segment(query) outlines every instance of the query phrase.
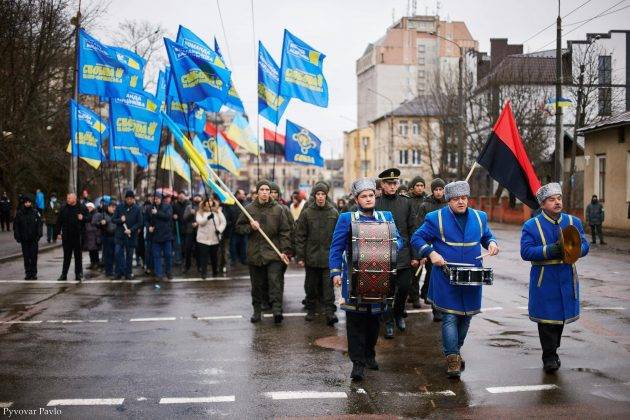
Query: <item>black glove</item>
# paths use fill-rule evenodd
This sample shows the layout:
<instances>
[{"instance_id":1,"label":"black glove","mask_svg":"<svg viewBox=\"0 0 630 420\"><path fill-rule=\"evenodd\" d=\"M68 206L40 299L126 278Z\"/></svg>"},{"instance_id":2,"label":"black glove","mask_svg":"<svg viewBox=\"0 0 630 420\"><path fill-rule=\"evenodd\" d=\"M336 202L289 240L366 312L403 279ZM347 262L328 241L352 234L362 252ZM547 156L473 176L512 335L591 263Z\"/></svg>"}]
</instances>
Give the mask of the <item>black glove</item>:
<instances>
[{"instance_id":1,"label":"black glove","mask_svg":"<svg viewBox=\"0 0 630 420\"><path fill-rule=\"evenodd\" d=\"M553 244L549 246L549 256L552 258L561 258L563 253L563 245L559 242L561 241L558 241Z\"/></svg>"},{"instance_id":2,"label":"black glove","mask_svg":"<svg viewBox=\"0 0 630 420\"><path fill-rule=\"evenodd\" d=\"M211 213L208 217L207 215L207 220L210 220L214 218L214 213Z\"/></svg>"}]
</instances>

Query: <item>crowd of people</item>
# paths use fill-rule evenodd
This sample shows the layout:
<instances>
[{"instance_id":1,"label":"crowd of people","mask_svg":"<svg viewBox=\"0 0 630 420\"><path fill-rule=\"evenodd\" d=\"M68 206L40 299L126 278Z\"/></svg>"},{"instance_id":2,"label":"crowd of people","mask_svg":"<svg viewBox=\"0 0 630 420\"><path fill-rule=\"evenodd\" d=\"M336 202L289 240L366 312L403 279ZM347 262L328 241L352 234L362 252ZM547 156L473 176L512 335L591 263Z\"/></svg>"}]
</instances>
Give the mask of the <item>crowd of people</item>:
<instances>
[{"instance_id":1,"label":"crowd of people","mask_svg":"<svg viewBox=\"0 0 630 420\"><path fill-rule=\"evenodd\" d=\"M285 273L292 259L297 267L304 269L305 321L312 322L321 314L329 327L337 323L337 304L345 311L349 356L353 363L352 379L362 380L366 369L379 370L374 354L382 320L385 339L393 339L396 331L406 331L407 304L419 309L423 302L432 308L433 320L442 323L442 343L449 377L459 377L466 365L460 354L472 317L481 311L482 286L460 286L449 281L447 263L478 269L482 264L481 248L487 249L485 256L498 255L499 249L485 213L467 206L471 188L465 180L446 184L441 178L432 179L427 193L425 180L418 175L405 185L400 182L400 170L392 168L380 173L377 179L362 178L354 182L350 195L333 203L328 183L316 182L308 196L302 191L292 192L290 202L283 201L281 188L270 180L260 180L249 193L238 189L234 195L239 204L226 205L212 197L188 196L185 190L175 195L162 188L138 203L134 191L126 190L122 202L105 195L92 202L85 191L80 198L71 192L61 206L53 193L46 204L40 190L35 197L23 195L14 223L15 238L23 247L26 280L36 280L38 243L46 223L48 243L61 239L63 250L63 266L59 281L66 281L72 257L76 281L83 280L82 252L89 252L91 275L102 271L110 279L132 279L134 264L157 281L170 281L176 268L181 275L191 275L194 268L201 278L225 275L229 267L247 266L251 281L252 323L261 323L263 311L271 311L274 324L282 324ZM552 372L561 367L557 352L564 324L579 318L579 296L574 268L565 262L558 227L576 226L582 239L581 257L589 253L580 219L562 213L562 192L558 183L542 186L536 195L542 210L525 223L521 243L521 258L532 262L529 315L531 320L538 323L545 371ZM349 292L353 269L348 257L353 251L354 223L390 223L396 237L389 241L395 256L391 278L391 296L380 304L358 299ZM601 224L600 208L595 197L588 212L591 225ZM335 287L341 287L341 297L335 298Z\"/></svg>"}]
</instances>

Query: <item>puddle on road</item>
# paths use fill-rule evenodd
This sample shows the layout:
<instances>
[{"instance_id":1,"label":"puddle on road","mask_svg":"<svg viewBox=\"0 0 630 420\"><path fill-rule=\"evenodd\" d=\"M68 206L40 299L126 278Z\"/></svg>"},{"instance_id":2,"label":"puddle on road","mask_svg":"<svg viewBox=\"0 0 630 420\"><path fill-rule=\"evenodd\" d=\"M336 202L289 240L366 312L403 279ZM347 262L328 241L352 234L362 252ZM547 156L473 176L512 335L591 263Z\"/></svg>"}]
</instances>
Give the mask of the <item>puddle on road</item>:
<instances>
[{"instance_id":1,"label":"puddle on road","mask_svg":"<svg viewBox=\"0 0 630 420\"><path fill-rule=\"evenodd\" d=\"M488 340L490 346L502 348L513 347L519 347L523 345L523 341L515 339L509 338L493 338Z\"/></svg>"}]
</instances>

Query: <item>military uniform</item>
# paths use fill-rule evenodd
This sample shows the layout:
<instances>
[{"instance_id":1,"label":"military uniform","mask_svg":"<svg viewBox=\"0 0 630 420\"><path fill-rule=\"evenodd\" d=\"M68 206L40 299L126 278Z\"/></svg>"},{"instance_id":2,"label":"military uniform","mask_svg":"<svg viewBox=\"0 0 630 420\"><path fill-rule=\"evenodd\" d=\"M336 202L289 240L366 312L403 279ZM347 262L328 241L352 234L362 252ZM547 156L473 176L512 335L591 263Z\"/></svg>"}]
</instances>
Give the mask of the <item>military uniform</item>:
<instances>
[{"instance_id":1,"label":"military uniform","mask_svg":"<svg viewBox=\"0 0 630 420\"><path fill-rule=\"evenodd\" d=\"M22 252L24 260L25 276L25 280L33 280L37 278L37 269L38 243L42 235L42 220L38 211L33 204L32 197L24 197L23 202L28 201L32 203L30 207L23 206L16 214L14 221L14 237L17 242L21 244Z\"/></svg>"},{"instance_id":2,"label":"military uniform","mask_svg":"<svg viewBox=\"0 0 630 420\"><path fill-rule=\"evenodd\" d=\"M405 325L403 317L406 315L404 311L413 274L413 270L411 266L412 252L409 240L415 228L415 219L411 200L407 197L396 194L392 195L387 195L383 192L382 196L377 198L375 208L377 210L391 212L400 236L403 242L403 248L398 252L397 267L397 273L393 283L396 289L393 310L393 316L396 320L397 326L401 331L405 329ZM400 170L393 168L382 172L379 176L380 181L398 180L400 176ZM386 334L386 338L393 338L393 322L390 315L388 315Z\"/></svg>"},{"instance_id":3,"label":"military uniform","mask_svg":"<svg viewBox=\"0 0 630 420\"><path fill-rule=\"evenodd\" d=\"M284 264L278 255L259 232L252 229L249 219L241 213L235 228L236 232L248 236L247 258L252 286L252 304L254 311L253 319L260 316L262 300L262 284L266 279L269 283L269 296L273 314L280 317L282 313L284 282ZM271 200L262 204L258 199L245 207L253 218L281 252L288 253L291 248L291 223L286 213L275 200Z\"/></svg>"},{"instance_id":4,"label":"military uniform","mask_svg":"<svg viewBox=\"0 0 630 420\"><path fill-rule=\"evenodd\" d=\"M60 203L56 200L56 196L53 195L50 200L48 205L44 208L43 214L44 222L46 226L47 236L47 243L56 242L56 235L59 233L55 231L55 226L57 222L59 215L61 207ZM55 196L55 202L51 199Z\"/></svg>"},{"instance_id":5,"label":"military uniform","mask_svg":"<svg viewBox=\"0 0 630 420\"><path fill-rule=\"evenodd\" d=\"M307 320L311 320L314 314L320 294L320 290L325 313L329 324L332 325L336 308L334 301L334 292L328 268L329 250L333 233L339 214L332 204L327 199L323 206L318 206L314 200L310 200L301 213L296 223L295 232L295 249L297 261L304 261L306 270L305 275L305 284L307 316ZM324 185L319 184L314 187L313 193L320 191L328 192Z\"/></svg>"},{"instance_id":6,"label":"military uniform","mask_svg":"<svg viewBox=\"0 0 630 420\"><path fill-rule=\"evenodd\" d=\"M539 335L543 352L542 360L552 370L559 368L559 359L557 354L564 325L576 321L580 315L579 284L575 267L562 262L560 246L558 246L559 230L572 225L578 229L581 239L581 258L589 253L589 245L584 233L581 221L576 217L561 212L556 221L543 211L539 215L526 221L523 226L521 240L521 257L527 261L531 261L528 313L530 319L538 324ZM562 191L558 184L548 184L539 190L543 196L551 192L560 195ZM541 204L548 196L538 200ZM549 366L557 363L558 367Z\"/></svg>"}]
</instances>

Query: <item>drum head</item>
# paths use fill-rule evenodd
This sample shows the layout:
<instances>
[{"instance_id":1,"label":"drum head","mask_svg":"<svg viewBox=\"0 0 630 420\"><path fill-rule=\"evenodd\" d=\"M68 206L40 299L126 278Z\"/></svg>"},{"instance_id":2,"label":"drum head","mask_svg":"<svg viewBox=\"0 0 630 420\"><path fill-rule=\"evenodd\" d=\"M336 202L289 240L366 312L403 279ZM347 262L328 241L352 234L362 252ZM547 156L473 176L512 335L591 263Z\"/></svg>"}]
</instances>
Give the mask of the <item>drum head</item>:
<instances>
[{"instance_id":1,"label":"drum head","mask_svg":"<svg viewBox=\"0 0 630 420\"><path fill-rule=\"evenodd\" d=\"M562 259L564 263L569 264L574 264L579 258L581 254L581 240L579 232L575 226L570 225L563 229L562 230L562 235L564 243L563 246L563 252Z\"/></svg>"}]
</instances>

